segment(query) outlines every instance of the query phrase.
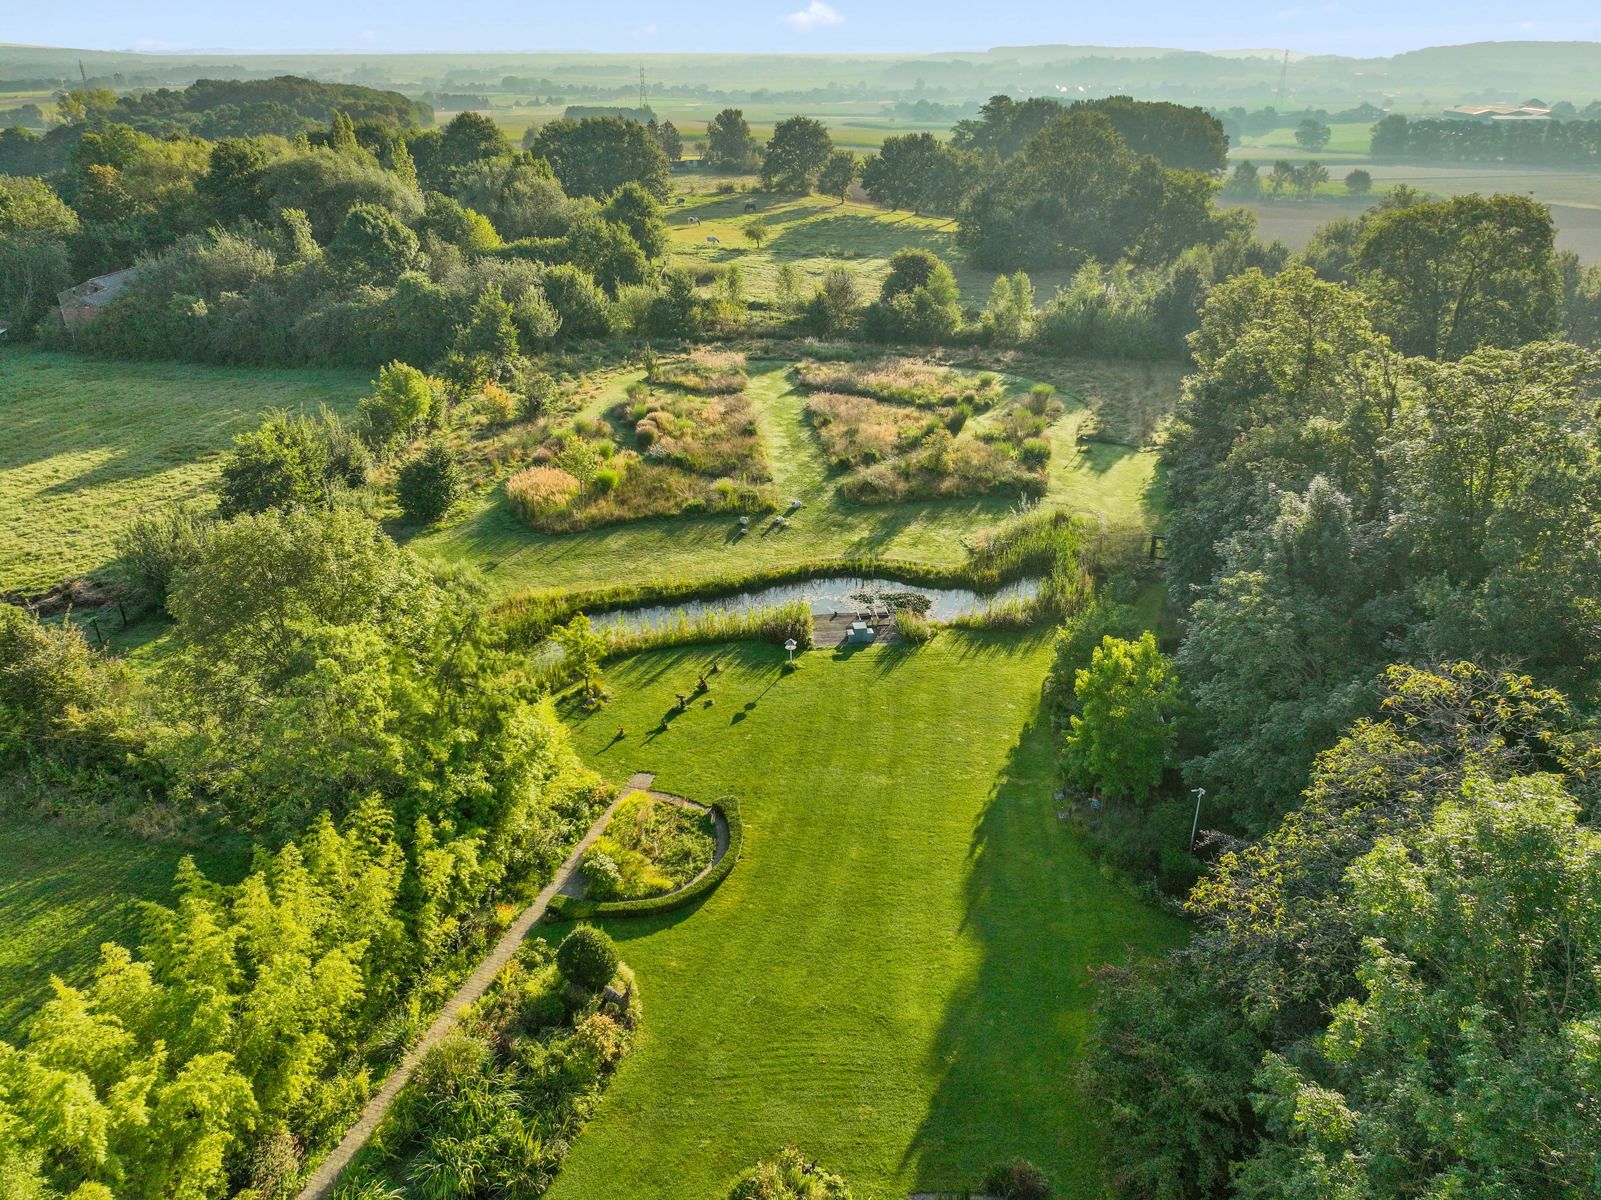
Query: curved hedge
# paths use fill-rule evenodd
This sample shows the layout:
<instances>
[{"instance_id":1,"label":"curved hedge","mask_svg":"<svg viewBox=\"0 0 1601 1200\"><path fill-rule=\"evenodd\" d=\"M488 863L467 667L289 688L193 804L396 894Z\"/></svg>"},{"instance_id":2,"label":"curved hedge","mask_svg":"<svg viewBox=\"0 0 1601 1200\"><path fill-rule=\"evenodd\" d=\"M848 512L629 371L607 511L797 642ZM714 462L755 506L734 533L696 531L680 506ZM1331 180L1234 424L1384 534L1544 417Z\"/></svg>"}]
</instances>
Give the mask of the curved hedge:
<instances>
[{"instance_id":1,"label":"curved hedge","mask_svg":"<svg viewBox=\"0 0 1601 1200\"><path fill-rule=\"evenodd\" d=\"M716 888L732 869L742 850L743 829L738 800L730 795L713 802L709 807L722 815L728 830L728 845L723 855L703 874L683 887L660 896L629 900L597 901L559 895L554 898L548 907L545 920L549 922L612 917L638 917L670 912L696 901Z\"/></svg>"}]
</instances>

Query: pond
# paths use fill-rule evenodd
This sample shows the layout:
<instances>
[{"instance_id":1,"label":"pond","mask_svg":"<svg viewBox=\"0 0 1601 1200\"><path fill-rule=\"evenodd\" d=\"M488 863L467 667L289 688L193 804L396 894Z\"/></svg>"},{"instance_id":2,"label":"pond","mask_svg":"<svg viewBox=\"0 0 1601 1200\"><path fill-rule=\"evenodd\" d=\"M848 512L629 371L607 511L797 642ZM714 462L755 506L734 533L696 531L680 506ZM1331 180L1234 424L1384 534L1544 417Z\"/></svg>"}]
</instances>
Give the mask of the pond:
<instances>
[{"instance_id":1,"label":"pond","mask_svg":"<svg viewBox=\"0 0 1601 1200\"><path fill-rule=\"evenodd\" d=\"M722 597L590 614L596 630L637 630L675 623L682 617L692 619L708 613L741 613L798 601L805 602L815 616L859 610L862 604L852 596L857 593L913 593L929 599L928 619L940 622L980 612L996 605L1033 599L1039 591L1040 579L1023 579L986 594L960 588L938 588L907 584L887 579L863 577L828 577L781 584Z\"/></svg>"}]
</instances>

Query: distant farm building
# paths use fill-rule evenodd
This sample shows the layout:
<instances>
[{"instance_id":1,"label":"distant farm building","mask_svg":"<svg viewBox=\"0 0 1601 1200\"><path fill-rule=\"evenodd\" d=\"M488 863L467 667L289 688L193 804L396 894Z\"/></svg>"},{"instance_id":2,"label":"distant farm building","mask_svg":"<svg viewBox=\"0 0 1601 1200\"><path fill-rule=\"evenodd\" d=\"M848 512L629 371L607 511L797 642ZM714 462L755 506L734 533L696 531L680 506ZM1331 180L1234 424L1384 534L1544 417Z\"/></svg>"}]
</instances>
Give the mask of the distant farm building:
<instances>
[{"instance_id":1,"label":"distant farm building","mask_svg":"<svg viewBox=\"0 0 1601 1200\"><path fill-rule=\"evenodd\" d=\"M60 293L58 299L62 320L68 330L75 333L90 324L105 305L122 292L133 274L135 268L128 268L96 277Z\"/></svg>"},{"instance_id":2,"label":"distant farm building","mask_svg":"<svg viewBox=\"0 0 1601 1200\"><path fill-rule=\"evenodd\" d=\"M1529 105L1501 105L1481 104L1455 106L1445 109L1445 116L1459 119L1508 121L1506 120L1550 120L1551 108Z\"/></svg>"}]
</instances>

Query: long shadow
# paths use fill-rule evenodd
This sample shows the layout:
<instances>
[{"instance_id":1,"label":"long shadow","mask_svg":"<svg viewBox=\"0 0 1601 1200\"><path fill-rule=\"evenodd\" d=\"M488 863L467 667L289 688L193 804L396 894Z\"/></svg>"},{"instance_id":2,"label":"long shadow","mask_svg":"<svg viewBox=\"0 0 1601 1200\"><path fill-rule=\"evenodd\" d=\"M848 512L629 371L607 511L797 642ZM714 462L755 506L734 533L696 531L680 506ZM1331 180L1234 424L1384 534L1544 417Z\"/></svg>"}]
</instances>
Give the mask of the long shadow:
<instances>
[{"instance_id":1,"label":"long shadow","mask_svg":"<svg viewBox=\"0 0 1601 1200\"><path fill-rule=\"evenodd\" d=\"M941 1080L905 1156L920 1191L966 1188L997 1158L1026 1157L1054 1176L1060 1197L1099 1197L1100 1136L1093 1107L1077 1075L1091 1019L1095 967L1174 945L1183 936L1182 924L1147 907L1101 875L1073 833L1059 822L1052 797L1054 741L1046 714L1038 711L1016 741L973 833L962 931L980 944L980 960L974 973L953 996L929 1057Z\"/></svg>"}]
</instances>

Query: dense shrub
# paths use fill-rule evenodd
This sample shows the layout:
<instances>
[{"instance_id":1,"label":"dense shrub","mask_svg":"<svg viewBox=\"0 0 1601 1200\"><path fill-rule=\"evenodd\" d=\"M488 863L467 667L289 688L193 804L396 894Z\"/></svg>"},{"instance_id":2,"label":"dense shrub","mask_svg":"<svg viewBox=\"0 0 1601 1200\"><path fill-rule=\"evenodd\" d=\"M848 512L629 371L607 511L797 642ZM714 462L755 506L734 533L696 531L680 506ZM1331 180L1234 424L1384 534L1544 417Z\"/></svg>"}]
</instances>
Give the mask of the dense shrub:
<instances>
[{"instance_id":1,"label":"dense shrub","mask_svg":"<svg viewBox=\"0 0 1601 1200\"><path fill-rule=\"evenodd\" d=\"M402 465L396 476L396 499L405 518L414 524L427 525L435 523L447 513L463 490L464 482L459 455L449 444L440 439L432 440L421 454Z\"/></svg>"},{"instance_id":2,"label":"dense shrub","mask_svg":"<svg viewBox=\"0 0 1601 1200\"><path fill-rule=\"evenodd\" d=\"M557 952L556 963L564 978L579 988L592 992L598 991L610 982L618 967L619 959L614 943L605 932L593 926L580 925L567 934Z\"/></svg>"},{"instance_id":3,"label":"dense shrub","mask_svg":"<svg viewBox=\"0 0 1601 1200\"><path fill-rule=\"evenodd\" d=\"M1019 1159L1011 1163L996 1166L987 1173L983 1181L982 1190L1003 1200L1050 1200L1053 1193L1044 1172L1025 1160Z\"/></svg>"}]
</instances>

